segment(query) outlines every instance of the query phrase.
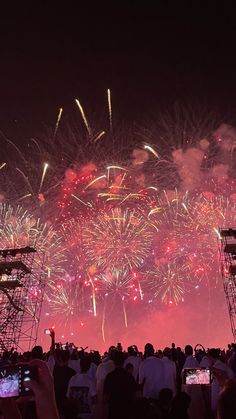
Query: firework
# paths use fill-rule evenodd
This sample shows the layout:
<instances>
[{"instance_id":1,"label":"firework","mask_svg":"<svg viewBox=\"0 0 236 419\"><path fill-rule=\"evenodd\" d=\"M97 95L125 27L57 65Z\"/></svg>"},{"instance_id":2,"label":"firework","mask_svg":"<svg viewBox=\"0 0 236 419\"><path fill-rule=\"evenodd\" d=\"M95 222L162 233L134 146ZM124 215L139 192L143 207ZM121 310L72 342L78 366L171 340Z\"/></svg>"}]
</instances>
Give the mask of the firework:
<instances>
[{"instance_id":1,"label":"firework","mask_svg":"<svg viewBox=\"0 0 236 419\"><path fill-rule=\"evenodd\" d=\"M65 272L63 277L56 278L50 282L50 289L46 296L46 299L44 303L44 321L46 320L48 324L54 324L56 328L62 333L62 338L66 335L74 336L74 331L78 329L78 322L80 319L80 326L83 323L81 319L84 315L87 320L90 312L92 317L92 308L90 292L90 288L85 286L85 282L84 276L80 275L73 276Z\"/></svg>"},{"instance_id":2,"label":"firework","mask_svg":"<svg viewBox=\"0 0 236 419\"><path fill-rule=\"evenodd\" d=\"M218 251L217 239L219 228L222 228L235 225L236 215L236 209L235 202L231 199L221 196L217 196L205 194L201 194L196 200L191 212L191 221L187 229L189 238L192 236L192 248L194 251L195 259L198 258L205 272L210 273L212 272L212 279L214 279L212 285L218 280L217 275L214 275L215 269L219 258Z\"/></svg>"},{"instance_id":3,"label":"firework","mask_svg":"<svg viewBox=\"0 0 236 419\"><path fill-rule=\"evenodd\" d=\"M191 209L195 202L194 198L187 192L184 194L180 193L176 190L172 191L164 191L159 195L153 195L150 200L148 217L150 221L156 226L157 230L154 238L153 255L156 260L158 259L166 261L171 257L172 259L179 256L183 257L184 253L184 247L186 244L186 238L189 231L187 228L192 221L191 216ZM186 235L183 241L181 233Z\"/></svg>"},{"instance_id":4,"label":"firework","mask_svg":"<svg viewBox=\"0 0 236 419\"><path fill-rule=\"evenodd\" d=\"M139 288L138 283L137 276L136 272L131 272L128 268L121 269L117 269L115 268L111 270L107 269L106 272L101 274L97 276L93 280L94 285L97 292L103 296L114 298L119 298L122 300L137 299L135 298L139 293Z\"/></svg>"},{"instance_id":5,"label":"firework","mask_svg":"<svg viewBox=\"0 0 236 419\"><path fill-rule=\"evenodd\" d=\"M188 193L183 194L176 192L172 192L164 193L159 200L153 202L153 207L149 214L149 218L153 220L158 227L159 231L155 238L154 253L156 261L165 263L170 260L175 260L178 264L182 264L186 265L193 276L197 275L200 281L205 277L209 279L210 276L216 282L217 276L214 274L218 256L217 240L216 240L218 229L220 226L234 225L236 212L235 204L232 200L206 192L196 196L192 196Z\"/></svg>"},{"instance_id":6,"label":"firework","mask_svg":"<svg viewBox=\"0 0 236 419\"><path fill-rule=\"evenodd\" d=\"M167 304L178 304L184 301L184 297L186 293L190 292L193 287L194 283L191 278L191 271L189 271L188 266L184 265L181 266L174 262L170 263L162 264L149 271L146 277L145 282L147 281L147 292L151 301L157 299L161 302Z\"/></svg>"},{"instance_id":7,"label":"firework","mask_svg":"<svg viewBox=\"0 0 236 419\"><path fill-rule=\"evenodd\" d=\"M0 202L9 202L15 205L0 204L0 236L3 247L34 245L45 257L45 264L48 277L47 306L54 319L63 313L63 318L77 318L83 310L91 313L98 318L102 317L102 332L105 337L105 317L115 309L122 314L126 327L128 323L127 307L132 311L132 302L137 300L152 301L152 306L158 306L160 301L167 304L179 304L190 295L190 291L206 280L209 287L215 284L217 255L217 228L235 224L235 206L234 165L235 131L226 124L216 131L217 123L216 118L202 117L191 112L176 110L174 117L169 114L162 116L156 123L156 130L149 126L146 130L118 128L113 117L111 93L108 88L107 95L108 114L107 123L92 120L77 98L78 121L74 127L67 125L63 109L59 110L55 127L42 138L29 140L27 146L23 151L10 140L3 138L4 144L0 173L1 179ZM23 205L27 210L20 208L17 204Z\"/></svg>"},{"instance_id":8,"label":"firework","mask_svg":"<svg viewBox=\"0 0 236 419\"><path fill-rule=\"evenodd\" d=\"M112 269L127 268L131 269L141 267L144 263L147 256L151 249L152 239L152 230L147 219L143 216L142 212L135 209L121 209L119 207L108 212L101 213L87 225L84 231L84 246L86 254L89 259L94 265L103 270L107 268Z\"/></svg>"},{"instance_id":9,"label":"firework","mask_svg":"<svg viewBox=\"0 0 236 419\"><path fill-rule=\"evenodd\" d=\"M87 304L87 309L92 311L95 317L102 313L104 324L107 312L112 311L112 307L117 307L120 301L124 315L125 325L128 322L126 310L126 306L131 300L135 301L138 298L143 299L142 288L136 272L130 270L131 260L136 261L133 256L129 258L130 262L127 264L128 254L126 258L127 248L124 252L116 261L116 263L124 263L118 267L113 267L111 256L108 250L103 256L103 266L97 264L95 259L88 253L87 245L90 241L87 229L98 219L94 213L93 218L87 224L73 220L62 226L61 232L63 234L65 245L68 250L68 261L66 265L67 272L72 276L76 276L82 278L80 282L82 289L80 293L75 298L75 294L71 294L71 304L69 303L70 299L67 289L64 284L59 283L60 292L58 295L58 283L54 284L54 295L56 296L51 298L52 302L51 304L59 306L66 299L67 314L70 315L70 307L77 305L81 307L84 306L81 302L82 291ZM109 214L109 218L116 218L113 221L122 234L127 228L131 229L133 225L127 226L123 221L120 226L120 218L129 215L131 223L131 217L137 216L136 212L130 213L126 210L121 212L114 211ZM121 235L121 242L127 238ZM103 335L104 337L105 331L103 326ZM137 226L137 219L134 224ZM138 235L138 231L133 233ZM113 228L113 224L109 227ZM95 249L92 245L91 249ZM76 288L76 281L74 283ZM117 238L119 233L117 232Z\"/></svg>"},{"instance_id":10,"label":"firework","mask_svg":"<svg viewBox=\"0 0 236 419\"><path fill-rule=\"evenodd\" d=\"M81 276L73 277L66 273L64 278L58 279L54 284L54 290L52 290L48 298L48 304L51 310L52 316L57 316L62 314L65 320L71 316L76 318L80 313L86 309L88 309L88 304L86 307L85 302L84 283Z\"/></svg>"},{"instance_id":11,"label":"firework","mask_svg":"<svg viewBox=\"0 0 236 419\"><path fill-rule=\"evenodd\" d=\"M107 165L106 167L98 166L93 163L88 164L79 168L71 169L67 169L65 173L65 179L62 186L61 197L58 202L58 206L61 211L61 219L63 222L69 218L75 218L80 219L90 218L103 210L122 205L127 206L130 202L132 207L137 204L145 202L146 198L150 191L150 185L148 184L140 164L132 166L127 161L127 165ZM135 159L137 160L137 153Z\"/></svg>"},{"instance_id":12,"label":"firework","mask_svg":"<svg viewBox=\"0 0 236 419\"><path fill-rule=\"evenodd\" d=\"M139 280L136 272L132 272L127 268L121 268L119 270L115 268L111 270L108 269L103 273L93 278L90 277L90 281L92 288L93 306L97 304L97 300L102 300L102 323L101 328L103 340L105 343L105 324L107 315L112 316L114 315L114 310L119 309L122 313L124 324L127 329L128 325L127 305L132 301L136 301L139 297L143 298L143 296Z\"/></svg>"},{"instance_id":13,"label":"firework","mask_svg":"<svg viewBox=\"0 0 236 419\"><path fill-rule=\"evenodd\" d=\"M13 248L29 246L35 247L37 251L37 257L41 258L41 265L43 261L46 273L47 271L48 278L62 274L64 270L63 265L66 259L65 256L65 251L61 239L52 227L41 223L39 219L35 219L33 215L19 206L15 208L8 204L0 204L0 236L1 248Z\"/></svg>"},{"instance_id":14,"label":"firework","mask_svg":"<svg viewBox=\"0 0 236 419\"><path fill-rule=\"evenodd\" d=\"M60 121L62 116L63 110L63 108L60 108L59 111L55 127L54 132L53 138L54 137L55 139L57 132L57 131L59 127Z\"/></svg>"}]
</instances>

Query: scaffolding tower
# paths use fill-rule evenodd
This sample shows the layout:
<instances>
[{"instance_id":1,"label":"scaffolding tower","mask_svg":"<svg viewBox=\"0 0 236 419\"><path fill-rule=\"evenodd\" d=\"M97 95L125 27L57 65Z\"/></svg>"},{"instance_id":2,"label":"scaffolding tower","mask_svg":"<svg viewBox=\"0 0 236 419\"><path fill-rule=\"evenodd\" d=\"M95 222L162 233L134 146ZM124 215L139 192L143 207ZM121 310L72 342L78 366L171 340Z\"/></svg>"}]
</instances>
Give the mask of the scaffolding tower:
<instances>
[{"instance_id":1,"label":"scaffolding tower","mask_svg":"<svg viewBox=\"0 0 236 419\"><path fill-rule=\"evenodd\" d=\"M10 350L13 348L21 351L29 350L36 342L45 285L45 275L43 269L43 259L41 254L40 258L34 247L26 247L22 248L4 249L0 251L0 351Z\"/></svg>"},{"instance_id":2,"label":"scaffolding tower","mask_svg":"<svg viewBox=\"0 0 236 419\"><path fill-rule=\"evenodd\" d=\"M227 229L220 229L220 241L219 239L220 247L220 265L223 284L227 302L230 320L232 332L235 342L236 340L236 229L232 228Z\"/></svg>"}]
</instances>

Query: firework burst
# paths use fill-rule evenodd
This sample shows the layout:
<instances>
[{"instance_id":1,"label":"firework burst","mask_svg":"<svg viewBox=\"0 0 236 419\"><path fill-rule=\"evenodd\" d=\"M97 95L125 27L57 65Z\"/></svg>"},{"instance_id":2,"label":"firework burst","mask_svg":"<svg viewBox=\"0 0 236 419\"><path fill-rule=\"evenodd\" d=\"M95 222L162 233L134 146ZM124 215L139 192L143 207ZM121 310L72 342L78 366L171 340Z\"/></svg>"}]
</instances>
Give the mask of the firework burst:
<instances>
[{"instance_id":1,"label":"firework burst","mask_svg":"<svg viewBox=\"0 0 236 419\"><path fill-rule=\"evenodd\" d=\"M131 300L136 301L139 296L143 298L142 290L136 272L132 272L127 268L121 268L119 269L113 268L112 270L106 269L105 273L103 273L94 278L90 278L90 282L92 286L92 290L93 308L96 309L97 301L101 300L103 304L101 329L104 342L105 340L105 324L107 315L111 316L114 315L114 310L118 308L122 315L125 327L128 327L127 305Z\"/></svg>"},{"instance_id":2,"label":"firework burst","mask_svg":"<svg viewBox=\"0 0 236 419\"><path fill-rule=\"evenodd\" d=\"M37 257L41 258L41 266L43 261L45 269L49 278L53 276L62 274L64 270L63 265L66 259L65 256L65 250L62 244L62 241L60 237L52 227L42 223L31 214L29 212L18 206L14 209L11 205L5 204L0 204L0 240L2 249L19 247L32 246L36 248L37 252Z\"/></svg>"},{"instance_id":3,"label":"firework burst","mask_svg":"<svg viewBox=\"0 0 236 419\"><path fill-rule=\"evenodd\" d=\"M235 207L235 203L230 199L207 192L194 196L188 193L182 194L176 191L174 192L164 193L151 210L149 216L158 226L159 232L156 236L154 249L155 261L165 263L173 260L178 264L183 264L188 267L193 276L197 275L200 281L205 278L215 278L214 283L218 275L211 275L214 271L218 256L217 240L216 239L219 226L234 225L236 212Z\"/></svg>"},{"instance_id":4,"label":"firework burst","mask_svg":"<svg viewBox=\"0 0 236 419\"><path fill-rule=\"evenodd\" d=\"M45 137L29 140L23 152L10 140L0 138L4 143L0 173L1 179L0 202L15 202L13 206L0 203L0 236L2 247L35 246L40 254L45 254L45 264L48 277L47 306L53 318L76 319L83 310L102 317L103 338L105 319L108 313L121 312L126 326L128 322L126 307L132 308L132 302L137 299L153 301L152 307L159 302L174 304L180 304L194 287L207 278L209 286L213 286L216 277L217 245L216 239L218 228L235 224L235 148L236 134L233 128L225 124L217 130L218 121L207 114L203 116L190 110L176 108L173 114L164 114L155 123L155 128L149 127L145 130L128 129L123 126L119 129L113 116L111 91L107 90L108 121L92 121L78 98L75 104L79 116L75 126L70 126L65 122L64 111L60 109L55 120L56 125ZM15 204L22 204L29 212ZM32 288L32 293L38 292Z\"/></svg>"},{"instance_id":5,"label":"firework burst","mask_svg":"<svg viewBox=\"0 0 236 419\"><path fill-rule=\"evenodd\" d=\"M66 273L64 278L58 280L54 285L54 289L52 289L49 297L48 298L48 304L51 310L53 316L57 316L62 314L65 320L71 316L76 318L82 312L88 309L88 305L86 306L85 298L84 285L81 277L72 277Z\"/></svg>"},{"instance_id":6,"label":"firework burst","mask_svg":"<svg viewBox=\"0 0 236 419\"><path fill-rule=\"evenodd\" d=\"M117 208L107 212L101 213L86 226L84 233L84 246L87 257L97 267L102 270L109 268L110 270L114 269L127 268L134 269L142 266L151 249L152 241L152 230L148 221L145 217L142 212L136 209L127 209Z\"/></svg>"},{"instance_id":7,"label":"firework burst","mask_svg":"<svg viewBox=\"0 0 236 419\"><path fill-rule=\"evenodd\" d=\"M106 272L99 275L95 278L94 282L96 291L98 291L103 297L120 298L121 300L135 298L139 291L138 286L136 279L137 275L135 272L131 272L128 268L120 269L115 268L111 270L107 269Z\"/></svg>"},{"instance_id":8,"label":"firework burst","mask_svg":"<svg viewBox=\"0 0 236 419\"><path fill-rule=\"evenodd\" d=\"M150 270L146 276L145 283L147 280L147 292L149 296L150 300L156 299L166 304L178 304L183 301L186 293L190 291L194 283L191 278L191 273L187 265L180 266L175 262L167 262L169 263L157 265L154 270Z\"/></svg>"}]
</instances>

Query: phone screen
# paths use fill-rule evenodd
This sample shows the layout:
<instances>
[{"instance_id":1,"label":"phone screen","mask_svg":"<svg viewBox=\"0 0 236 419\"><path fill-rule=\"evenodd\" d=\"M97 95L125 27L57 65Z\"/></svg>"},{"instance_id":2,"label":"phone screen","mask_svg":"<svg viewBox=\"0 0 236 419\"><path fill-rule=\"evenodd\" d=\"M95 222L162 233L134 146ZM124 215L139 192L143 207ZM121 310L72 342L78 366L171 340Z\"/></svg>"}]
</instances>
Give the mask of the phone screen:
<instances>
[{"instance_id":1,"label":"phone screen","mask_svg":"<svg viewBox=\"0 0 236 419\"><path fill-rule=\"evenodd\" d=\"M188 385L197 384L210 384L211 382L211 374L210 369L196 368L192 369L185 369L184 372L184 383Z\"/></svg>"},{"instance_id":2,"label":"phone screen","mask_svg":"<svg viewBox=\"0 0 236 419\"><path fill-rule=\"evenodd\" d=\"M22 383L29 381L34 378L36 378L36 368L25 364L20 364L18 365L14 365L2 367L0 369L0 398L14 397L28 395L32 394L31 390Z\"/></svg>"}]
</instances>

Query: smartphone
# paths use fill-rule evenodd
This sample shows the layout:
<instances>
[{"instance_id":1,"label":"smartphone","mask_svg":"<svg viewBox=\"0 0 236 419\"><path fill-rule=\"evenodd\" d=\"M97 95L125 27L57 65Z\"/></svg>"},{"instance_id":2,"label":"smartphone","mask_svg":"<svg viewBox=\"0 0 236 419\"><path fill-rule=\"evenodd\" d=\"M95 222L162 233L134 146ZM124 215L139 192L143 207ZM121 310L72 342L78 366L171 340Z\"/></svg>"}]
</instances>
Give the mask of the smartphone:
<instances>
[{"instance_id":1,"label":"smartphone","mask_svg":"<svg viewBox=\"0 0 236 419\"><path fill-rule=\"evenodd\" d=\"M37 379L37 368L33 366L26 364L18 364L16 365L8 365L0 368L0 398L16 397L21 396L27 396L33 394L31 390L23 384L33 379Z\"/></svg>"},{"instance_id":2,"label":"smartphone","mask_svg":"<svg viewBox=\"0 0 236 419\"><path fill-rule=\"evenodd\" d=\"M44 334L48 335L52 334L51 333L50 329L44 329Z\"/></svg>"},{"instance_id":3,"label":"smartphone","mask_svg":"<svg viewBox=\"0 0 236 419\"><path fill-rule=\"evenodd\" d=\"M211 370L208 368L191 368L187 369L183 369L185 370L183 372L184 384L188 385L197 384L209 384L207 385L211 384Z\"/></svg>"}]
</instances>

